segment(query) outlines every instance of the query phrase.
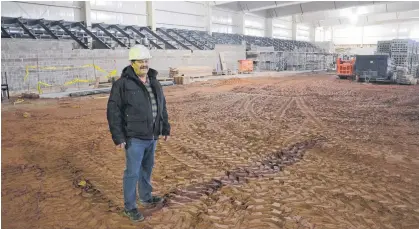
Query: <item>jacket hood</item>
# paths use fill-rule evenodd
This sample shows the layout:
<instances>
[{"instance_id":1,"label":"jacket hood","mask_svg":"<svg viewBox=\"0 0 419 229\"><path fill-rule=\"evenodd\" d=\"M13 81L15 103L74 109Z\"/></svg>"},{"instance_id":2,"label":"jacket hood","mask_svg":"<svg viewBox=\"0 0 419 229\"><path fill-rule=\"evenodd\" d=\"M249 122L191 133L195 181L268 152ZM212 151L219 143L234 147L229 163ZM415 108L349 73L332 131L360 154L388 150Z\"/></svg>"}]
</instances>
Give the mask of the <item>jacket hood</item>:
<instances>
[{"instance_id":1,"label":"jacket hood","mask_svg":"<svg viewBox=\"0 0 419 229\"><path fill-rule=\"evenodd\" d=\"M121 75L123 77L135 77L136 76L133 67L129 65L124 68ZM159 72L152 68L149 68L147 74L150 78L154 78L155 79L157 77L158 73Z\"/></svg>"}]
</instances>

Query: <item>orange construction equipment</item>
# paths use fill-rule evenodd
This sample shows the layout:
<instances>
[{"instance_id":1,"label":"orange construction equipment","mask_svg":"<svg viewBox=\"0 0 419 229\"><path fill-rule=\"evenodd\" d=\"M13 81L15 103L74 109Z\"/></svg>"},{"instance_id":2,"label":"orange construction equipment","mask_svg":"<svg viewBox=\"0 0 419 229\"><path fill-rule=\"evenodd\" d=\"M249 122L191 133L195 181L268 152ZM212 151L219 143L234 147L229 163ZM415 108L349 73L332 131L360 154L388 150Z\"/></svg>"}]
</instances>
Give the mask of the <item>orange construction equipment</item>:
<instances>
[{"instance_id":1,"label":"orange construction equipment","mask_svg":"<svg viewBox=\"0 0 419 229\"><path fill-rule=\"evenodd\" d=\"M355 63L355 58L352 58L348 60L344 60L341 58L337 58L337 69L336 67L337 75L338 75L340 79L344 79L353 78L355 75L355 67L354 69Z\"/></svg>"},{"instance_id":2,"label":"orange construction equipment","mask_svg":"<svg viewBox=\"0 0 419 229\"><path fill-rule=\"evenodd\" d=\"M237 61L239 62L239 67L238 72L241 73L249 73L253 72L253 60L241 60Z\"/></svg>"}]
</instances>

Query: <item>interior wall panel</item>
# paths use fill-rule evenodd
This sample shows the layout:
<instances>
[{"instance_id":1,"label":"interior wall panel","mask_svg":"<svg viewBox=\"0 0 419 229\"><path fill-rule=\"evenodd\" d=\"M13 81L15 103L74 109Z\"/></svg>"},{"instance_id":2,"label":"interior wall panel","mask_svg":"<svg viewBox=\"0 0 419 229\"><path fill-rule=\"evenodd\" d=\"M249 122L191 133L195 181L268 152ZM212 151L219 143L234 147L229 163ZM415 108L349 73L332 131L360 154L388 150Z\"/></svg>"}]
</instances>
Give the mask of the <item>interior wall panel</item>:
<instances>
[{"instance_id":1,"label":"interior wall panel","mask_svg":"<svg viewBox=\"0 0 419 229\"><path fill-rule=\"evenodd\" d=\"M259 37L265 36L265 18L260 17L247 14L244 17L244 23L245 29L244 33L245 35L256 36L261 36Z\"/></svg>"},{"instance_id":2,"label":"interior wall panel","mask_svg":"<svg viewBox=\"0 0 419 229\"><path fill-rule=\"evenodd\" d=\"M147 16L145 15L138 15L123 13L118 13L94 10L91 10L91 19L92 23L99 23L114 24L129 25L146 26L147 24Z\"/></svg>"},{"instance_id":3,"label":"interior wall panel","mask_svg":"<svg viewBox=\"0 0 419 229\"><path fill-rule=\"evenodd\" d=\"M122 1L103 1L96 0L90 1L91 9L91 21L94 23L120 24L123 25L132 25L145 26L147 25L147 21L146 2L142 2L138 1L134 2Z\"/></svg>"},{"instance_id":4,"label":"interior wall panel","mask_svg":"<svg viewBox=\"0 0 419 229\"><path fill-rule=\"evenodd\" d=\"M136 15L145 15L147 14L146 9L146 2L144 1L135 1L131 2L127 1L107 1L93 0L95 1L90 1L91 8L92 10L108 12L123 13L131 14Z\"/></svg>"},{"instance_id":5,"label":"interior wall panel","mask_svg":"<svg viewBox=\"0 0 419 229\"><path fill-rule=\"evenodd\" d=\"M182 29L186 29L206 31L207 8L206 7L205 2L168 2L158 1L152 3L155 4L156 23L157 27L177 28Z\"/></svg>"},{"instance_id":6,"label":"interior wall panel","mask_svg":"<svg viewBox=\"0 0 419 229\"><path fill-rule=\"evenodd\" d=\"M238 14L237 12L215 9L213 7L212 12L212 19L211 17L212 25L212 32L225 33L234 33L235 29L237 29L238 25L234 23L237 21L235 20Z\"/></svg>"},{"instance_id":7,"label":"interior wall panel","mask_svg":"<svg viewBox=\"0 0 419 229\"><path fill-rule=\"evenodd\" d=\"M33 19L39 19L54 20L77 21L81 20L81 10L80 3L75 1L59 2L9 2L1 1L1 16L10 17L19 17Z\"/></svg>"},{"instance_id":8,"label":"interior wall panel","mask_svg":"<svg viewBox=\"0 0 419 229\"><path fill-rule=\"evenodd\" d=\"M288 17L274 18L272 22L273 26L273 36L274 38L285 39L292 39L292 17L290 16L286 16Z\"/></svg>"}]
</instances>

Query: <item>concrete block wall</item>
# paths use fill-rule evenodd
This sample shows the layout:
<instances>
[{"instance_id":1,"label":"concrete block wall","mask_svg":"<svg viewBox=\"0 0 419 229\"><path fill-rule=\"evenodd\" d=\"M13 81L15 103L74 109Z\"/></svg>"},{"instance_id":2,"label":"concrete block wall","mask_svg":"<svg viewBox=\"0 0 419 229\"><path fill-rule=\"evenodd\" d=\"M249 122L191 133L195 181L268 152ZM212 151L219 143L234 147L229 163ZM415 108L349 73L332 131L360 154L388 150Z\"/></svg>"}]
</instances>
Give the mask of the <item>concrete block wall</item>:
<instances>
[{"instance_id":1,"label":"concrete block wall","mask_svg":"<svg viewBox=\"0 0 419 229\"><path fill-rule=\"evenodd\" d=\"M220 52L224 59L224 62L226 66L226 68L233 70L233 71L238 69L238 60L245 60L246 58L246 49L245 45L228 45L216 44L214 48L214 49L219 57ZM218 69L221 70L221 66L218 66Z\"/></svg>"},{"instance_id":2,"label":"concrete block wall","mask_svg":"<svg viewBox=\"0 0 419 229\"><path fill-rule=\"evenodd\" d=\"M2 75L7 74L7 79L11 92L37 91L39 84L43 87L50 85L57 87L64 86L67 82L68 86L86 87L90 83L84 83L72 84L71 82L76 79L94 81L96 77L100 77L102 81L106 81L106 76L112 73L113 70L117 69L117 63L121 63L122 58L126 57L126 53L116 50L107 50L104 52L101 50L73 50L41 51L21 52L14 50L2 51L2 61L1 65ZM51 86L47 86L46 92ZM111 56L109 51L113 51Z\"/></svg>"},{"instance_id":3,"label":"concrete block wall","mask_svg":"<svg viewBox=\"0 0 419 229\"><path fill-rule=\"evenodd\" d=\"M55 91L66 84L71 83L75 79L95 81L95 77L100 77L101 81L107 81L107 76L114 74L120 76L122 69L129 64L128 57L129 50L125 49L107 50L102 49L98 50L72 49L73 41L33 40L22 40L2 39L1 61L1 68L2 76L7 73L8 82L11 93L34 92L38 92L38 85L41 85L43 93ZM169 77L169 67L174 68L188 66L204 66L212 68L216 68L219 63L219 54L220 50L225 53L224 57L228 67L231 68L237 60L245 58L245 48L236 47L237 50L226 47L219 47L219 50L198 51L178 50L151 50L152 59L150 61L150 67L155 68L159 73L159 77ZM69 87L88 87L89 83L82 82L69 85Z\"/></svg>"},{"instance_id":4,"label":"concrete block wall","mask_svg":"<svg viewBox=\"0 0 419 229\"><path fill-rule=\"evenodd\" d=\"M23 40L19 39L9 39L5 38L7 39L1 39L1 52L18 51L24 53L24 52L28 52L37 50L37 51L60 50L65 50L69 51L73 49L73 44L76 42L72 40L35 40L27 39Z\"/></svg>"}]
</instances>

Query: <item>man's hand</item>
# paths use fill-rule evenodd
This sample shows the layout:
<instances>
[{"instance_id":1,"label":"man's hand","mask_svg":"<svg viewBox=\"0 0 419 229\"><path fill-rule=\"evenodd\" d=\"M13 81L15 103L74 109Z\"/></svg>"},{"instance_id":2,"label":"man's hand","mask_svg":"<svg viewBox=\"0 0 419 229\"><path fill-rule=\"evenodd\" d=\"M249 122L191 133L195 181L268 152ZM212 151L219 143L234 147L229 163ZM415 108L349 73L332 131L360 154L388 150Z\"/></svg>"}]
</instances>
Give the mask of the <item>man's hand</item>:
<instances>
[{"instance_id":1,"label":"man's hand","mask_svg":"<svg viewBox=\"0 0 419 229\"><path fill-rule=\"evenodd\" d=\"M124 141L123 143L122 143L116 146L119 148L124 149L126 144Z\"/></svg>"},{"instance_id":2,"label":"man's hand","mask_svg":"<svg viewBox=\"0 0 419 229\"><path fill-rule=\"evenodd\" d=\"M168 141L170 137L168 136L164 136L164 141Z\"/></svg>"}]
</instances>

